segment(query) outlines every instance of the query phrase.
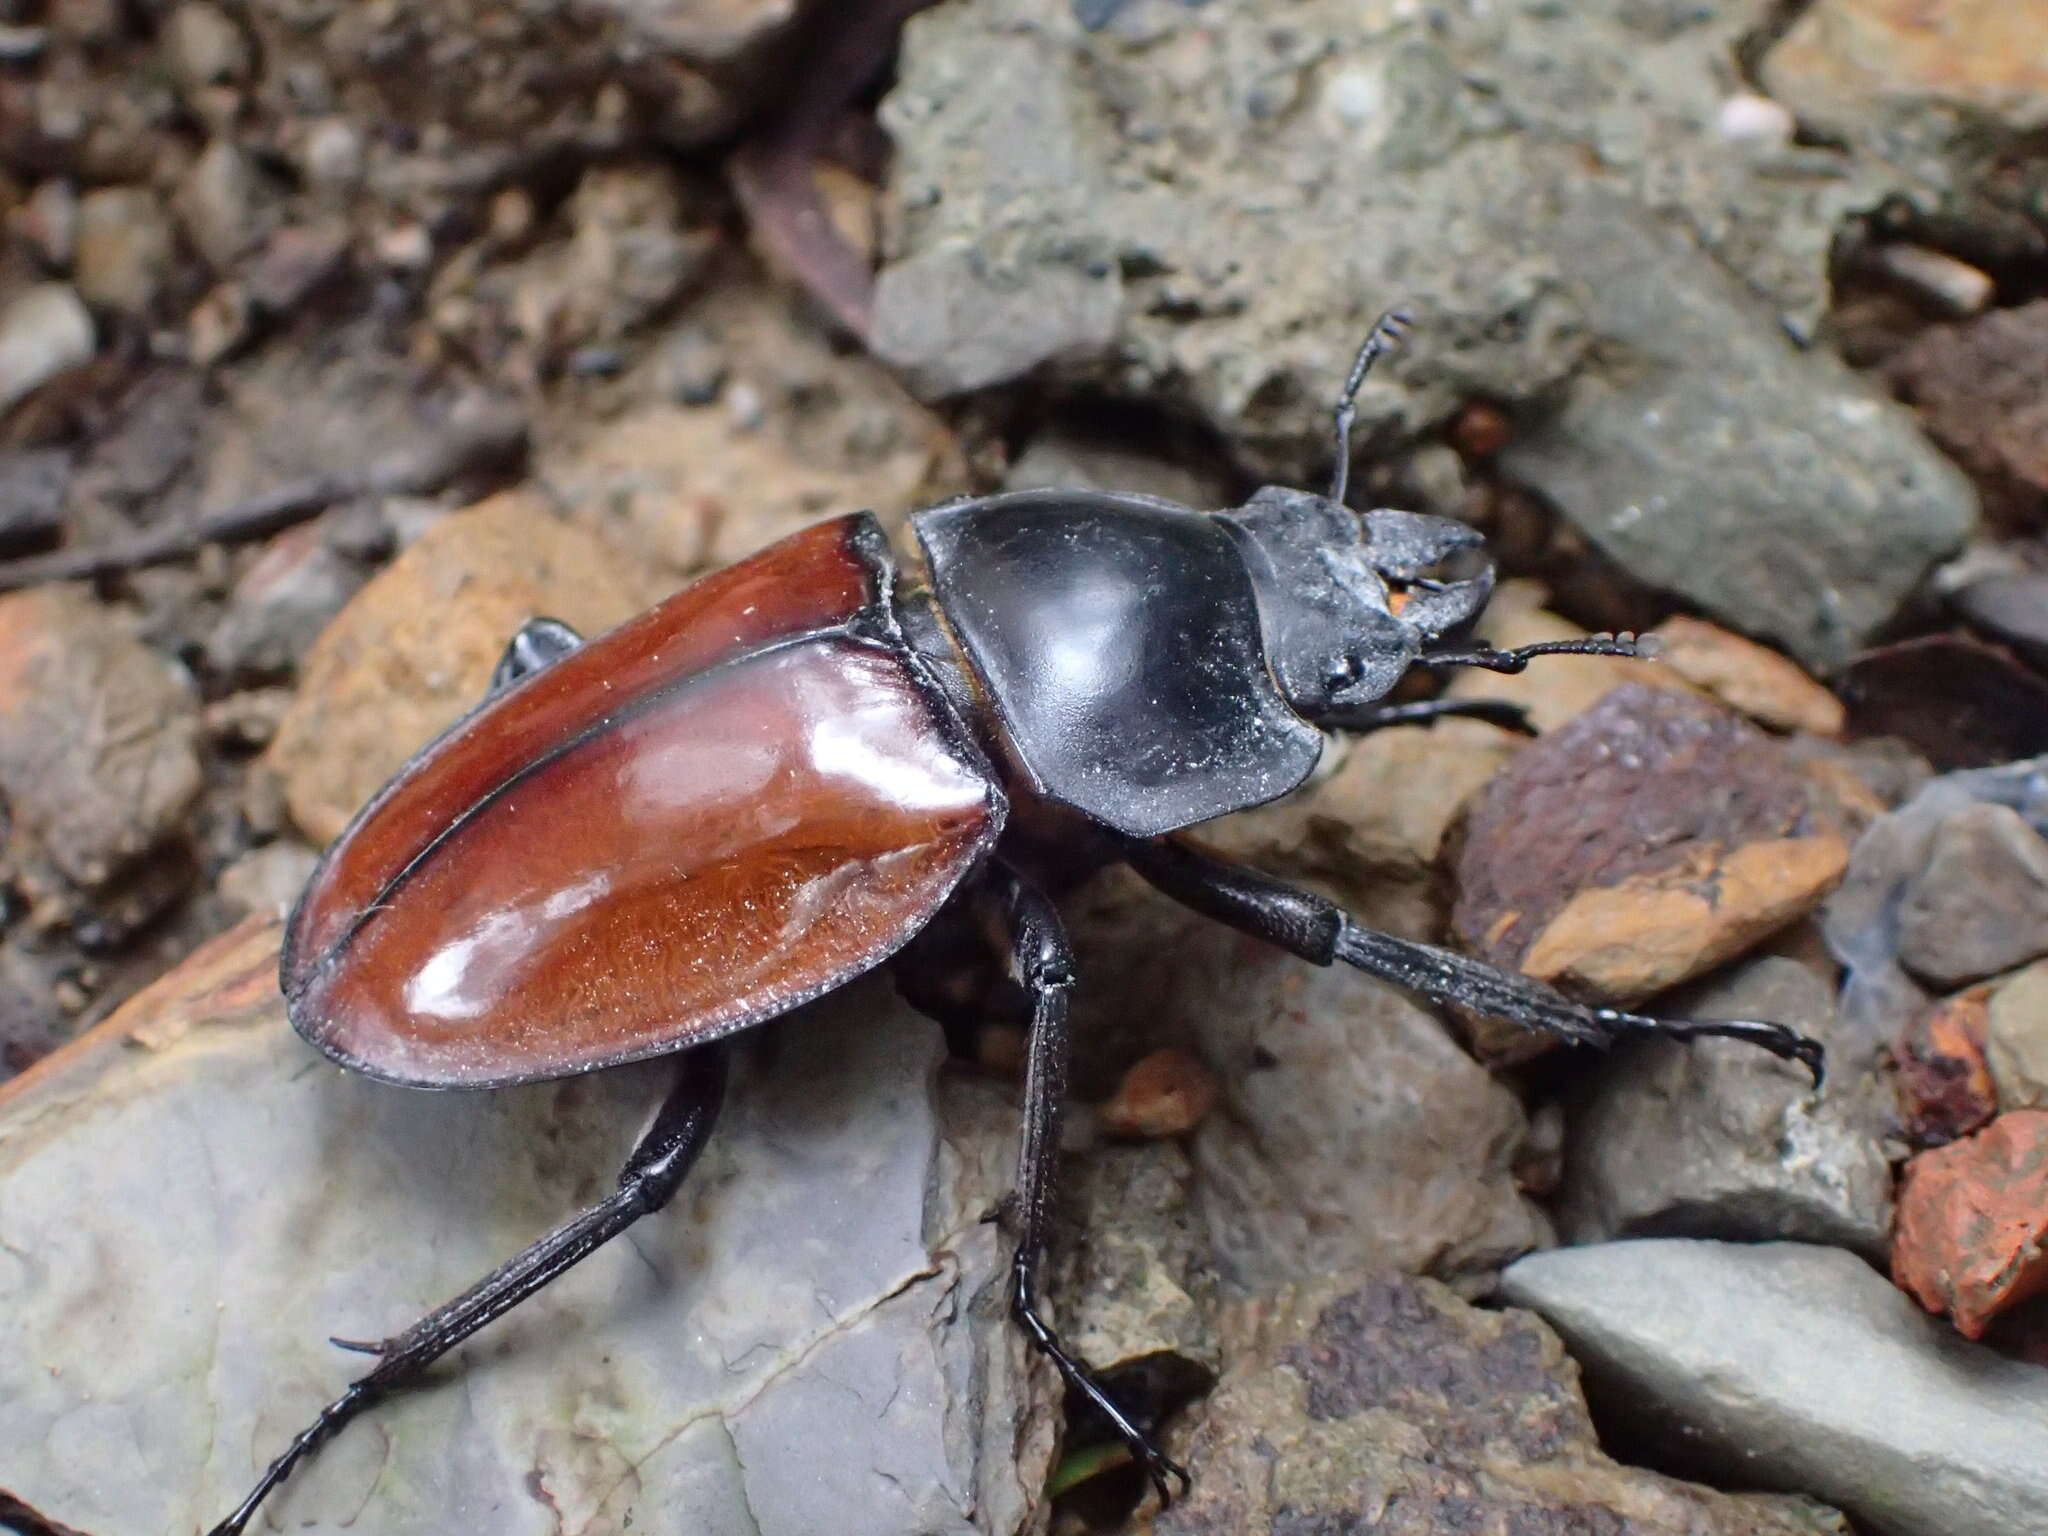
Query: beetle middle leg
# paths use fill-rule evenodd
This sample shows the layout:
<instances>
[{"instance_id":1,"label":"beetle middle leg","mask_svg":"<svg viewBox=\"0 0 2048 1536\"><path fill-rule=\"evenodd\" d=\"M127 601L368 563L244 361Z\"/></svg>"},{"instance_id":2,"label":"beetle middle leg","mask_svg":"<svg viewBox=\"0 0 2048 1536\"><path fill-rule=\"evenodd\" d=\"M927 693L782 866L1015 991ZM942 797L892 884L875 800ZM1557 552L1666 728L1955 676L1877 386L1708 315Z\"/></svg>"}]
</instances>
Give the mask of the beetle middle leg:
<instances>
[{"instance_id":1,"label":"beetle middle leg","mask_svg":"<svg viewBox=\"0 0 2048 1536\"><path fill-rule=\"evenodd\" d=\"M1742 1020L1668 1020L1577 1002L1543 983L1439 947L1398 938L1358 925L1333 902L1197 850L1184 841L1169 838L1127 845L1127 861L1151 884L1193 909L1323 966L1339 960L1441 1004L1462 1006L1576 1043L1603 1047L1632 1034L1682 1039L1716 1036L1742 1040L1805 1066L1819 1088L1825 1057L1820 1043L1780 1024Z\"/></svg>"},{"instance_id":2,"label":"beetle middle leg","mask_svg":"<svg viewBox=\"0 0 2048 1536\"><path fill-rule=\"evenodd\" d=\"M365 1410L414 1381L443 1354L532 1295L645 1216L661 1209L672 1199L707 1141L723 1099L727 1075L726 1046L712 1041L678 1057L677 1080L649 1127L627 1158L613 1194L570 1219L462 1294L389 1339L366 1345L337 1340L343 1347L377 1355L379 1363L328 1404L269 1467L246 1499L209 1536L240 1536L265 1497L285 1480L292 1470Z\"/></svg>"},{"instance_id":3,"label":"beetle middle leg","mask_svg":"<svg viewBox=\"0 0 2048 1536\"><path fill-rule=\"evenodd\" d=\"M1360 734L1401 724L1429 724L1445 718L1466 718L1480 720L1523 735L1536 736L1537 730L1523 705L1500 699L1434 698L1400 703L1378 703L1351 709L1323 711L1313 717L1320 728Z\"/></svg>"},{"instance_id":4,"label":"beetle middle leg","mask_svg":"<svg viewBox=\"0 0 2048 1536\"><path fill-rule=\"evenodd\" d=\"M1068 996L1075 981L1072 951L1056 909L1043 893L1006 868L997 865L994 885L1003 905L1019 979L1030 993L1032 1009L1026 1057L1023 1127L1016 1192L1020 1234L1012 1271L1012 1311L1034 1345L1054 1363L1069 1388L1083 1396L1101 1413L1144 1468L1164 1504L1172 1503L1171 1478L1184 1494L1190 1485L1188 1473L1159 1450L1148 1435L1112 1400L1090 1370L1067 1350L1039 1310L1036 1281L1049 1236L1069 1053Z\"/></svg>"},{"instance_id":5,"label":"beetle middle leg","mask_svg":"<svg viewBox=\"0 0 2048 1536\"><path fill-rule=\"evenodd\" d=\"M508 643L493 671L485 698L494 696L521 679L543 668L579 647L583 642L582 636L568 624L551 618L537 617L521 626Z\"/></svg>"}]
</instances>

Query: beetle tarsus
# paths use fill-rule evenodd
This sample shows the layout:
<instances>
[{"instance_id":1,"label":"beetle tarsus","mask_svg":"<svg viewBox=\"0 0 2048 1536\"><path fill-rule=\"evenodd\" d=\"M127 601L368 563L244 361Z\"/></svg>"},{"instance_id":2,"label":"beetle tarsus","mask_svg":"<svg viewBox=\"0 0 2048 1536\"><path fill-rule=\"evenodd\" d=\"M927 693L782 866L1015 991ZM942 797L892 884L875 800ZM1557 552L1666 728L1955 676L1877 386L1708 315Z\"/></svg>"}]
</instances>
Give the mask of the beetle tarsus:
<instances>
[{"instance_id":1,"label":"beetle tarsus","mask_svg":"<svg viewBox=\"0 0 2048 1536\"><path fill-rule=\"evenodd\" d=\"M726 1074L726 1047L715 1041L680 1057L676 1084L627 1159L613 1195L561 1225L461 1295L389 1339L366 1347L379 1362L326 1407L266 1470L248 1497L208 1536L240 1536L264 1499L303 1461L371 1405L412 1382L446 1352L530 1296L674 1196L708 1138L723 1097ZM333 1340L340 1348L365 1348L355 1341Z\"/></svg>"},{"instance_id":2,"label":"beetle tarsus","mask_svg":"<svg viewBox=\"0 0 2048 1536\"><path fill-rule=\"evenodd\" d=\"M1101 1414L1145 1471L1164 1508L1171 1506L1177 1496L1171 1483L1179 1483L1178 1496L1185 1496L1193 1484L1187 1471L1161 1451L1142 1427L1129 1417L1101 1385L1090 1368L1069 1353L1037 1310L1034 1281L1035 1257L1020 1250L1013 1265L1012 1313L1037 1349L1053 1362L1069 1389L1083 1396Z\"/></svg>"}]
</instances>

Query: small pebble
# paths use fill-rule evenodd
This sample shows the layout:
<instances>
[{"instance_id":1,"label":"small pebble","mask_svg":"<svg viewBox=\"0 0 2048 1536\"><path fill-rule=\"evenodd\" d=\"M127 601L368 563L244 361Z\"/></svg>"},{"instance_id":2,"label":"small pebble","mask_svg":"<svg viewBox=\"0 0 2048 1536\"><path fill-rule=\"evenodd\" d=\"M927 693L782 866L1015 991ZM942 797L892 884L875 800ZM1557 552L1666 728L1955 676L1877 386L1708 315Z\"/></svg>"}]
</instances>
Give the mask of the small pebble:
<instances>
[{"instance_id":1,"label":"small pebble","mask_svg":"<svg viewBox=\"0 0 2048 1536\"><path fill-rule=\"evenodd\" d=\"M1213 1074L1188 1052L1166 1047L1143 1058L1127 1071L1112 1097L1101 1106L1100 1123L1105 1133L1115 1136L1151 1139L1183 1135L1198 1126L1216 1104L1220 1088Z\"/></svg>"},{"instance_id":2,"label":"small pebble","mask_svg":"<svg viewBox=\"0 0 2048 1536\"><path fill-rule=\"evenodd\" d=\"M1869 261L1879 271L1911 288L1916 293L1933 301L1949 315L1960 317L1978 314L1989 305L1995 291L1995 282L1987 273L1944 252L1908 243L1893 243L1877 247L1869 253Z\"/></svg>"},{"instance_id":3,"label":"small pebble","mask_svg":"<svg viewBox=\"0 0 2048 1536\"><path fill-rule=\"evenodd\" d=\"M1739 93L1723 100L1716 116L1716 128L1723 139L1736 143L1773 148L1782 147L1790 143L1796 130L1796 120L1790 110L1771 98L1751 93Z\"/></svg>"},{"instance_id":4,"label":"small pebble","mask_svg":"<svg viewBox=\"0 0 2048 1536\"><path fill-rule=\"evenodd\" d=\"M92 318L73 287L59 283L43 283L22 290L0 310L0 411L5 409L58 374L92 359L96 338Z\"/></svg>"}]
</instances>

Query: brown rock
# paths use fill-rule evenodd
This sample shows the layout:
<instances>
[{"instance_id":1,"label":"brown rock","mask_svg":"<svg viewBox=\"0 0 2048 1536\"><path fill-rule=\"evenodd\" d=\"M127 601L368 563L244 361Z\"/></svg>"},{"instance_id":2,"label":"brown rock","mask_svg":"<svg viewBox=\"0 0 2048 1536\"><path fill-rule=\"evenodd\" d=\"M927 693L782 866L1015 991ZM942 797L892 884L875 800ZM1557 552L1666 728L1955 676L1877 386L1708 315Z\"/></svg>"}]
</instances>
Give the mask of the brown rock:
<instances>
[{"instance_id":1,"label":"brown rock","mask_svg":"<svg viewBox=\"0 0 2048 1536\"><path fill-rule=\"evenodd\" d=\"M1986 1013L1984 1035L1985 1053L2000 1109L2007 1111L2018 1109L2048 1109L2048 962L2037 962L2000 984L1991 995Z\"/></svg>"},{"instance_id":2,"label":"brown rock","mask_svg":"<svg viewBox=\"0 0 2048 1536\"><path fill-rule=\"evenodd\" d=\"M1445 692L1453 698L1498 698L1524 706L1538 730L1551 733L1605 697L1612 689L1629 682L1687 692L1687 682L1678 672L1654 662L1605 657L1559 657L1538 660L1520 675L1500 675L1473 669L1455 675ZM1492 644L1504 648L1583 637L1588 632L1543 608L1545 590L1534 582L1513 579L1499 586L1481 622L1480 631Z\"/></svg>"},{"instance_id":3,"label":"brown rock","mask_svg":"<svg viewBox=\"0 0 2048 1536\"><path fill-rule=\"evenodd\" d=\"M1189 1499L1141 1521L1138 1529L1164 1536L1441 1536L1445 1533L1597 1533L1620 1536L1820 1536L1847 1530L1838 1515L1803 1499L1725 1494L1611 1461L1599 1447L1573 1365L1552 1329L1527 1311L1479 1311L1432 1281L1384 1276L1322 1278L1293 1291L1240 1304L1226 1312L1225 1371L1217 1388L1172 1449L1200 1471Z\"/></svg>"},{"instance_id":4,"label":"brown rock","mask_svg":"<svg viewBox=\"0 0 2048 1536\"><path fill-rule=\"evenodd\" d=\"M1696 846L1680 862L1573 895L1530 945L1520 963L1524 972L1577 994L1623 1003L1643 1000L1732 958L1814 908L1847 869L1847 840L1832 833L1818 836L1761 841L1732 849L1715 843Z\"/></svg>"},{"instance_id":5,"label":"brown rock","mask_svg":"<svg viewBox=\"0 0 2048 1536\"><path fill-rule=\"evenodd\" d=\"M1777 744L1715 703L1665 689L1625 685L1566 727L1528 747L1486 787L1469 813L1452 922L1458 938L1474 953L1610 1002L1636 1002L1730 958L1811 909L1844 870L1846 841L1816 818L1807 778Z\"/></svg>"},{"instance_id":6,"label":"brown rock","mask_svg":"<svg viewBox=\"0 0 2048 1536\"><path fill-rule=\"evenodd\" d=\"M188 679L135 638L117 612L77 587L43 587L0 597L0 784L12 812L14 834L29 837L66 878L85 888L101 887L184 828L200 788L198 703Z\"/></svg>"},{"instance_id":7,"label":"brown rock","mask_svg":"<svg viewBox=\"0 0 2048 1536\"><path fill-rule=\"evenodd\" d=\"M1334 772L1276 803L1204 826L1201 837L1210 846L1285 878L1307 878L1326 886L1364 919L1425 940L1437 937L1433 903L1419 906L1402 898L1431 886L1453 824L1468 801L1526 744L1526 738L1483 722L1451 719L1426 728L1390 728L1345 743L1341 763Z\"/></svg>"},{"instance_id":8,"label":"brown rock","mask_svg":"<svg viewBox=\"0 0 2048 1536\"><path fill-rule=\"evenodd\" d=\"M1763 724L1784 731L1804 731L1823 736L1838 736L1844 723L1844 708L1835 696L1782 654L1704 621L1680 615L1664 622L1654 633L1661 644L1659 659L1680 677Z\"/></svg>"},{"instance_id":9,"label":"brown rock","mask_svg":"<svg viewBox=\"0 0 2048 1536\"><path fill-rule=\"evenodd\" d=\"M415 750L479 701L504 645L519 626L535 616L556 616L589 635L608 628L654 599L646 579L592 534L556 518L537 496L509 492L440 520L357 595L313 645L301 666L302 688L265 759L283 778L292 817L314 843L324 845Z\"/></svg>"},{"instance_id":10,"label":"brown rock","mask_svg":"<svg viewBox=\"0 0 2048 1536\"><path fill-rule=\"evenodd\" d=\"M1100 1107L1099 1118L1103 1130L1111 1135L1143 1139L1174 1137L1192 1131L1214 1107L1220 1091L1214 1075L1192 1054L1173 1048L1162 1048L1141 1059L1126 1072L1114 1095Z\"/></svg>"},{"instance_id":11,"label":"brown rock","mask_svg":"<svg viewBox=\"0 0 2048 1536\"><path fill-rule=\"evenodd\" d=\"M1807 9L1765 59L1762 78L1768 90L1806 118L1836 122L1867 113L1871 100L1938 101L1956 108L2002 118L2019 130L2048 126L2048 53L2041 48L2041 17L2032 7L2007 0L1950 0L1932 8L1921 0L1821 0Z\"/></svg>"},{"instance_id":12,"label":"brown rock","mask_svg":"<svg viewBox=\"0 0 2048 1536\"><path fill-rule=\"evenodd\" d=\"M1941 770L1988 767L2048 752L2048 679L2003 651L1960 634L1936 634L1887 645L1856 657L1837 679L1852 736L1891 736L1903 740Z\"/></svg>"},{"instance_id":13,"label":"brown rock","mask_svg":"<svg viewBox=\"0 0 2048 1536\"><path fill-rule=\"evenodd\" d=\"M1945 999L1915 1019L1891 1048L1894 1082L1906 1135L1921 1146L1943 1146L1983 1126L1998 1112L1998 1097L1986 1058L1989 985L1980 985Z\"/></svg>"},{"instance_id":14,"label":"brown rock","mask_svg":"<svg viewBox=\"0 0 2048 1536\"><path fill-rule=\"evenodd\" d=\"M2048 507L2048 299L1995 311L1962 323L1928 328L1892 359L1886 372L1897 390L1918 406L1930 433L1979 483L1989 512L2011 521L2036 522ZM2043 67L2043 102L2048 106L2048 67ZM2038 31L2039 17L2028 23Z\"/></svg>"},{"instance_id":15,"label":"brown rock","mask_svg":"<svg viewBox=\"0 0 2048 1536\"><path fill-rule=\"evenodd\" d=\"M1898 911L1898 957L1908 970L1940 989L1962 985L2017 967L2048 953L2048 844L2018 812L2005 805L1978 803L1959 809L1938 823L1924 866L1907 880Z\"/></svg>"},{"instance_id":16,"label":"brown rock","mask_svg":"<svg viewBox=\"0 0 2048 1536\"><path fill-rule=\"evenodd\" d=\"M1986 1129L1952 1145L1922 1153L1907 1164L1900 1196L1892 1259L1894 1280L1934 1313L1947 1312L1966 1337L1980 1338L1993 1317L2048 1288L2048 1111L2022 1110L1999 1115Z\"/></svg>"}]
</instances>

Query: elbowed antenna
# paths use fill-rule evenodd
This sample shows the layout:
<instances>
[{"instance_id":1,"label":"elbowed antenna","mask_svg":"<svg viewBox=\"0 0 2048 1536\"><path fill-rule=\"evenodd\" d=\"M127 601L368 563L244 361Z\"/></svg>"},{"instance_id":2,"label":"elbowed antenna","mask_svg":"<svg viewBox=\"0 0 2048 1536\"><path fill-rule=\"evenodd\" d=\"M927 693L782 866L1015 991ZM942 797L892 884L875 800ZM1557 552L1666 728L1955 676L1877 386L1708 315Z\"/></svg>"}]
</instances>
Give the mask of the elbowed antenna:
<instances>
[{"instance_id":1,"label":"elbowed antenna","mask_svg":"<svg viewBox=\"0 0 2048 1536\"><path fill-rule=\"evenodd\" d=\"M1414 323L1405 311L1395 309L1383 313L1375 322L1357 354L1337 404L1334 415L1336 457L1328 499L1342 506L1347 491L1350 456L1349 434L1355 417L1355 397L1379 356L1405 339L1405 330Z\"/></svg>"}]
</instances>

